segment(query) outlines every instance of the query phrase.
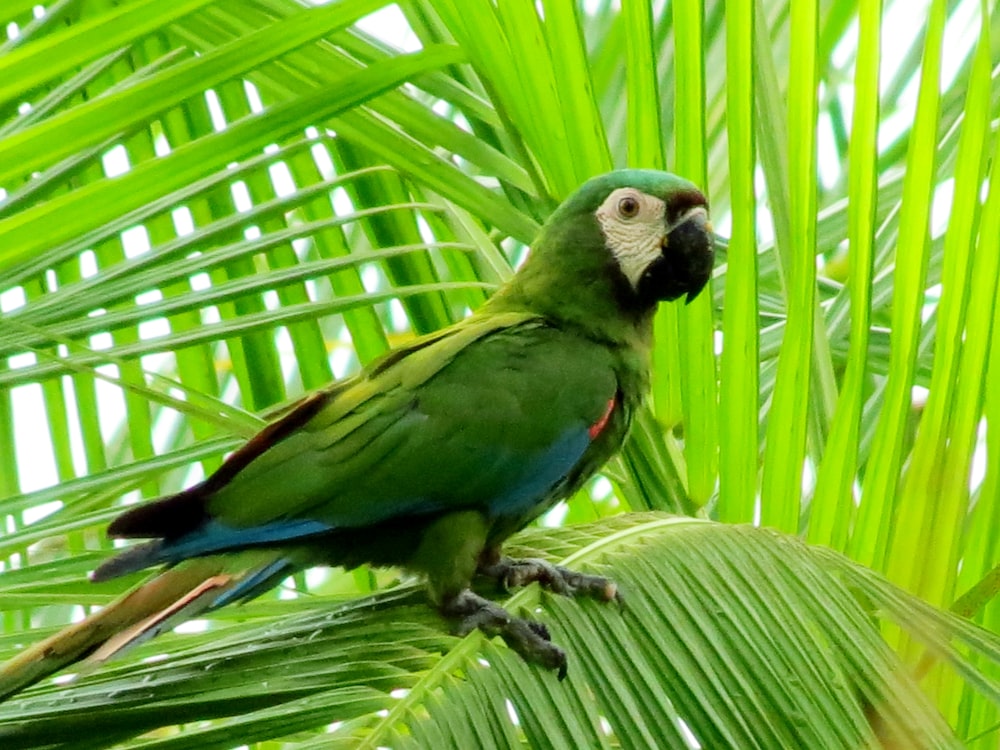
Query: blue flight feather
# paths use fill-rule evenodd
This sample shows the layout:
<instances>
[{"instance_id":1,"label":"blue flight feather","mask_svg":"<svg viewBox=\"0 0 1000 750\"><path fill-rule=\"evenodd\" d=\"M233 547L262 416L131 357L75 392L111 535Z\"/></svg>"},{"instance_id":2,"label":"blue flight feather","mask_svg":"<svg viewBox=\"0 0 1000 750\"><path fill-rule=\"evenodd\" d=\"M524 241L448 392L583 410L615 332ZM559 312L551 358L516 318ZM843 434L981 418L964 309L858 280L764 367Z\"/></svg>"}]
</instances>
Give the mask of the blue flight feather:
<instances>
[{"instance_id":1,"label":"blue flight feather","mask_svg":"<svg viewBox=\"0 0 1000 750\"><path fill-rule=\"evenodd\" d=\"M333 527L318 521L303 519L301 520L284 520L246 528L234 528L213 520L208 521L197 529L174 540L165 541L160 551L160 562L177 562L189 558L234 549L282 543L320 534L331 531Z\"/></svg>"},{"instance_id":2,"label":"blue flight feather","mask_svg":"<svg viewBox=\"0 0 1000 750\"><path fill-rule=\"evenodd\" d=\"M496 516L519 515L529 512L552 488L565 478L582 457L591 442L587 428L570 429L545 451L524 467L519 481L489 502L490 512Z\"/></svg>"},{"instance_id":3,"label":"blue flight feather","mask_svg":"<svg viewBox=\"0 0 1000 750\"><path fill-rule=\"evenodd\" d=\"M264 566L242 581L234 588L221 594L211 605L211 609L217 609L237 600L249 600L271 589L278 582L294 572L295 566L286 558L281 558Z\"/></svg>"},{"instance_id":4,"label":"blue flight feather","mask_svg":"<svg viewBox=\"0 0 1000 750\"><path fill-rule=\"evenodd\" d=\"M156 539L125 550L102 564L91 575L91 581L103 581L163 563L175 564L189 558L237 549L284 543L325 533L334 529L329 525L315 520L284 520L247 528L236 528L211 520L195 530L174 539Z\"/></svg>"}]
</instances>

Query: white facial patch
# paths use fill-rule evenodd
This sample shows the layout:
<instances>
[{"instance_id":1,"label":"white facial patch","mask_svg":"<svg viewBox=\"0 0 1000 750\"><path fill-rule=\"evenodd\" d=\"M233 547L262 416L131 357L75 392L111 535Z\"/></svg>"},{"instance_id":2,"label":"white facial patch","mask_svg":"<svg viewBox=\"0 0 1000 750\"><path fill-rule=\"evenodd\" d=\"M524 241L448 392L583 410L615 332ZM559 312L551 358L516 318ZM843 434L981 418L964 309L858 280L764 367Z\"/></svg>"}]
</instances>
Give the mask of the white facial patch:
<instances>
[{"instance_id":1,"label":"white facial patch","mask_svg":"<svg viewBox=\"0 0 1000 750\"><path fill-rule=\"evenodd\" d=\"M625 277L637 288L642 275L660 254L668 230L664 220L666 205L664 201L633 188L626 187L614 190L599 207L595 214L605 238L606 244L616 259Z\"/></svg>"}]
</instances>

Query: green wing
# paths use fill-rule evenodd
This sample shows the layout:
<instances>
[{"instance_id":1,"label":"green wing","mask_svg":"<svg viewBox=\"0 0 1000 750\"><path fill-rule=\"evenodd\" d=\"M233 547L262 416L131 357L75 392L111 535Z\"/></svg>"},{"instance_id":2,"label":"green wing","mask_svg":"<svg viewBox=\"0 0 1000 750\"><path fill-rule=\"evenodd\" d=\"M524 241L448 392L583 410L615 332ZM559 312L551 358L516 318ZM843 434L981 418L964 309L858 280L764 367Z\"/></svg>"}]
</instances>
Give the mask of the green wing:
<instances>
[{"instance_id":1,"label":"green wing","mask_svg":"<svg viewBox=\"0 0 1000 750\"><path fill-rule=\"evenodd\" d=\"M614 451L624 432L613 353L605 346L547 325L541 318L524 314L480 315L393 352L356 377L310 397L231 456L215 475L184 493L126 512L108 530L118 536L166 537L150 564L254 545L287 543L336 530L359 529L473 507L496 519L529 519L577 486Z\"/></svg>"},{"instance_id":2,"label":"green wing","mask_svg":"<svg viewBox=\"0 0 1000 750\"><path fill-rule=\"evenodd\" d=\"M337 527L359 527L401 516L430 513L461 507L487 507L500 516L505 501L517 506L538 502L548 486L535 490L534 497L520 497L538 483L530 480L556 462L559 481L568 471L566 452L574 465L581 459L580 438L604 415L618 388L610 353L601 346L547 327L534 318L521 319L512 325L491 321L464 329L393 358L337 393L298 429L255 459L210 498L209 514L228 524L251 527L276 520L306 518Z\"/></svg>"}]
</instances>

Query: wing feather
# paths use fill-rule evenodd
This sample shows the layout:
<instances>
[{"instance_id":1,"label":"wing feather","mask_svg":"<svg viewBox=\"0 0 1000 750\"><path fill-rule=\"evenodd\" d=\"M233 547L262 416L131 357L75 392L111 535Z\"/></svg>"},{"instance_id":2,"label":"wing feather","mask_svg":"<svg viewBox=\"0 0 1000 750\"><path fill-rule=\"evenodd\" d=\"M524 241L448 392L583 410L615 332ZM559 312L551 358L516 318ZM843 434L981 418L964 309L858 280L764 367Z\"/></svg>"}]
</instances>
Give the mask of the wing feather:
<instances>
[{"instance_id":1,"label":"wing feather","mask_svg":"<svg viewBox=\"0 0 1000 750\"><path fill-rule=\"evenodd\" d=\"M166 537L159 559L169 561L253 545L283 544L332 530L355 529L463 508L479 508L493 517L525 517L568 489L567 480L593 448L593 425L604 419L618 388L612 355L606 348L550 327L534 316L507 314L473 319L391 354L355 378L309 397L231 456L216 474L187 492L129 511L110 527L116 535Z\"/></svg>"}]
</instances>

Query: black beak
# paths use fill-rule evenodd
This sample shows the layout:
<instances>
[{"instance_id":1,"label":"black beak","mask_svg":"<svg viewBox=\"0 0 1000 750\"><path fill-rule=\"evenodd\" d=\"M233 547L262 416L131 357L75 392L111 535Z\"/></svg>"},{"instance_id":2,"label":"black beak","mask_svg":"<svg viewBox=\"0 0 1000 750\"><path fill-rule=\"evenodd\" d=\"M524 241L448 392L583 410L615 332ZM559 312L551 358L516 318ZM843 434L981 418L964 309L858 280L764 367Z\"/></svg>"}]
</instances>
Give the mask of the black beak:
<instances>
[{"instance_id":1,"label":"black beak","mask_svg":"<svg viewBox=\"0 0 1000 750\"><path fill-rule=\"evenodd\" d=\"M674 228L667 236L667 250L680 255L678 274L684 279L687 287L686 305L694 300L706 285L711 277L714 259L714 237L706 209L693 211L689 218Z\"/></svg>"},{"instance_id":2,"label":"black beak","mask_svg":"<svg viewBox=\"0 0 1000 750\"><path fill-rule=\"evenodd\" d=\"M692 208L674 224L664 239L661 256L647 269L640 280L638 291L641 297L650 300L674 300L686 295L686 302L690 303L707 284L711 276L714 258L714 237L706 208L702 204Z\"/></svg>"}]
</instances>

